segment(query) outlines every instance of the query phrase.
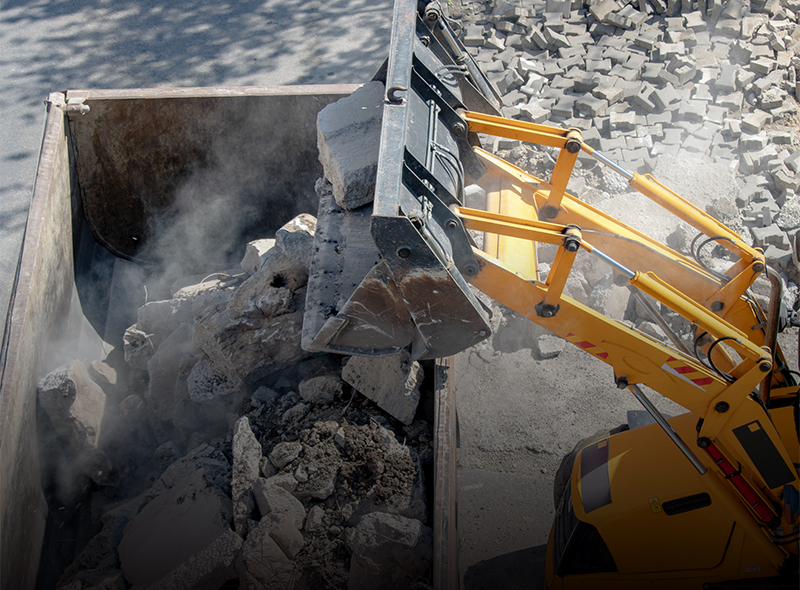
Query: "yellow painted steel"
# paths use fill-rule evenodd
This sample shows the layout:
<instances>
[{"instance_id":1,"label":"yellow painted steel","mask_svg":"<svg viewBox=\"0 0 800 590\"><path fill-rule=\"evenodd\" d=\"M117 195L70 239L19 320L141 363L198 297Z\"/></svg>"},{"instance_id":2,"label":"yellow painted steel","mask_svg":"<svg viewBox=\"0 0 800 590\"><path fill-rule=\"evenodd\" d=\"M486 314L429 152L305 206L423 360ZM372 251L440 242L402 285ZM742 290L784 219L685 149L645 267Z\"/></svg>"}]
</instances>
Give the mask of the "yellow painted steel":
<instances>
[{"instance_id":1,"label":"yellow painted steel","mask_svg":"<svg viewBox=\"0 0 800 590\"><path fill-rule=\"evenodd\" d=\"M518 178L510 178L500 174L493 174L490 170L482 179L482 185L487 194L487 211L505 215L517 219L536 219L536 210L533 203L532 190L526 183ZM536 242L525 239L518 239L507 235L493 234L485 234L484 250L493 256L506 262L532 278L537 277L536 250Z\"/></svg>"},{"instance_id":2,"label":"yellow painted steel","mask_svg":"<svg viewBox=\"0 0 800 590\"><path fill-rule=\"evenodd\" d=\"M780 506L785 485L799 490L800 443L790 412L783 411L774 424L752 392L767 378L778 389L784 377L772 367L785 363L781 351L765 349L765 315L745 292L766 268L763 253L744 242L740 236L648 175L630 174L629 185L739 257L722 276L565 192L575 162L579 132L473 113L465 115L471 130L562 149L550 182L539 179L487 152L474 149L486 168L487 212L464 208L456 210L466 228L486 232L486 252L474 250L480 270L470 282L483 292L609 364L619 383L644 384L688 409L688 413L671 420L680 438L706 467L702 475L655 424L610 437L608 467L611 503L588 513L583 511L580 460L576 460L572 476L572 504L576 517L597 527L617 562L618 572L558 576L553 569L553 536L548 544L546 581L551 588L702 588L702 584L775 575L796 545L778 545L757 512L696 441L709 439L727 459L764 505ZM695 358L606 316L562 294L576 254L565 247L568 235L577 236L580 249L596 255L614 268L618 284L630 284L695 325L698 338L696 347L712 359ZM765 484L764 458L737 438L733 429L758 421L766 445L774 448L769 460L787 467L774 489ZM671 516L652 509L660 503L702 492L709 494L711 506ZM534 242L558 246L547 280L537 280ZM798 515L784 508L779 531L798 531ZM775 390L775 395L797 396L796 387ZM580 143L580 149L591 154L594 150Z\"/></svg>"},{"instance_id":3,"label":"yellow painted steel","mask_svg":"<svg viewBox=\"0 0 800 590\"><path fill-rule=\"evenodd\" d=\"M720 237L719 244L733 252L748 262L758 259L763 263L763 255L759 255L756 250L743 241L740 236L721 223L655 180L651 175L645 175L635 174L629 183L631 187L649 198L694 227L699 231L710 237Z\"/></svg>"},{"instance_id":4,"label":"yellow painted steel","mask_svg":"<svg viewBox=\"0 0 800 590\"><path fill-rule=\"evenodd\" d=\"M733 579L754 578L778 575L787 553L769 539L767 531L753 520L732 489L714 470L713 460L709 456L699 455L709 471L700 476L685 460L660 429L654 424L614 435L607 439L609 452L608 467L612 502L588 513L583 509L581 477L581 456L576 460L571 481L574 512L577 518L604 531L603 538L614 558L618 572L557 577L553 569L553 541L551 532L545 564L547 587L569 589L576 588L609 589L646 587L664 590L691 588L699 590L704 586ZM708 508L670 515L661 507L679 498L707 492L711 499ZM684 414L669 420L671 426L686 440L693 435L695 419L691 414ZM608 521L616 524L612 527L604 526Z\"/></svg>"},{"instance_id":5,"label":"yellow painted steel","mask_svg":"<svg viewBox=\"0 0 800 590\"><path fill-rule=\"evenodd\" d=\"M577 346L585 349L592 348L595 356L613 367L617 375L626 375L631 383L642 383L657 391L669 391L673 400L699 415L707 413L709 400L715 398L726 389L726 383L715 373L691 357L686 356L667 346L566 296L559 297L560 311L555 316L547 318L539 316L535 307L542 302L547 294L547 287L541 282L530 282L527 277L509 268L501 262L476 249L474 249L480 270L471 281L479 290L563 338L570 341L573 334L582 337ZM679 359L704 384L694 385L662 368L673 358Z\"/></svg>"}]
</instances>

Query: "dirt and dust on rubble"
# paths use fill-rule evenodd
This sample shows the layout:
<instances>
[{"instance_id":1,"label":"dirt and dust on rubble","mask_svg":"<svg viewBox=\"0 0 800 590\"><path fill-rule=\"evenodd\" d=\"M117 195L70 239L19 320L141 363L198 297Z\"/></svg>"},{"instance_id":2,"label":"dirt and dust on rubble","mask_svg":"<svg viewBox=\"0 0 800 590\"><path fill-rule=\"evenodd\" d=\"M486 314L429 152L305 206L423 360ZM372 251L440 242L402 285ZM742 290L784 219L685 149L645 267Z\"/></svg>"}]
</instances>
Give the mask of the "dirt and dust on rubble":
<instances>
[{"instance_id":1,"label":"dirt and dust on rubble","mask_svg":"<svg viewBox=\"0 0 800 590\"><path fill-rule=\"evenodd\" d=\"M239 269L176 281L171 299L147 303L138 310L138 321L125 332L123 349L87 364L76 359L40 380L37 395L53 435L44 445L56 474L50 509L58 513L60 503L88 502L88 516L97 532L61 575L57 588L217 588L236 580L244 588L374 588L377 584L404 589L429 575L432 547L426 474L432 466L432 435L424 393L428 386L422 366L402 354L378 359L307 353L300 346L306 284L316 220L305 213L285 224L272 239L250 242ZM382 408L377 404L393 390L402 392L407 407Z\"/></svg>"}]
</instances>

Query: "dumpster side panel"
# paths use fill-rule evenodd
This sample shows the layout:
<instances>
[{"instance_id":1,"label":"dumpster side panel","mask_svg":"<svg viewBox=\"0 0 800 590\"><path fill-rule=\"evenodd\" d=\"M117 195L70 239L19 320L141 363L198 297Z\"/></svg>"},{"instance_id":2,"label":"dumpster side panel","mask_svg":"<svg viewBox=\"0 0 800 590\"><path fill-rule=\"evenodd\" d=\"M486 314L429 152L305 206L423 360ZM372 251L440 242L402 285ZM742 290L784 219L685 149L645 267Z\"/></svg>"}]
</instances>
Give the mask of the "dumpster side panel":
<instances>
[{"instance_id":1,"label":"dumpster side panel","mask_svg":"<svg viewBox=\"0 0 800 590\"><path fill-rule=\"evenodd\" d=\"M89 111L83 116L71 118L70 127L78 155L78 171L85 215L97 239L117 255L153 261L153 238L161 236L174 220L193 212L201 218L215 217L197 212L223 210L230 220L226 226L209 228L218 242L211 251L199 255L206 263L212 255L220 255L221 232L255 240L279 228L284 221L300 213L317 211L317 198L312 188L321 171L316 148L316 113L329 103L354 91L355 85L339 86L276 87L259 95L250 90L195 89L194 94L154 90L131 91L126 95L101 91L70 92L69 99L82 98ZM238 251L238 243L230 248Z\"/></svg>"},{"instance_id":2,"label":"dumpster side panel","mask_svg":"<svg viewBox=\"0 0 800 590\"><path fill-rule=\"evenodd\" d=\"M41 485L36 434L36 383L42 369L43 355L50 339L59 335L64 329L73 287L71 178L63 107L64 95L51 95L45 133L14 292L6 341L3 347L3 372L0 387L0 541L0 579L4 588L29 588L34 586L47 511Z\"/></svg>"}]
</instances>

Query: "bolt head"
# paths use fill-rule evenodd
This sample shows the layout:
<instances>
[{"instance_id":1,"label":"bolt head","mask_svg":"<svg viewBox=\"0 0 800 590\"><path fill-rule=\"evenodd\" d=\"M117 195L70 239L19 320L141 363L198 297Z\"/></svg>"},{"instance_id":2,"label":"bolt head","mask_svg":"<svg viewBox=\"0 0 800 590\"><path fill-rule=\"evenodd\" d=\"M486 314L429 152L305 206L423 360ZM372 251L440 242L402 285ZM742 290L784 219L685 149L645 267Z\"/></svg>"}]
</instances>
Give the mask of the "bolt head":
<instances>
[{"instance_id":1,"label":"bolt head","mask_svg":"<svg viewBox=\"0 0 800 590\"><path fill-rule=\"evenodd\" d=\"M411 254L411 250L412 249L407 246L401 246L397 251L397 256L404 259L409 257Z\"/></svg>"},{"instance_id":2,"label":"bolt head","mask_svg":"<svg viewBox=\"0 0 800 590\"><path fill-rule=\"evenodd\" d=\"M711 440L706 437L701 437L697 439L697 443L698 447L703 448L708 448L711 444Z\"/></svg>"},{"instance_id":3,"label":"bolt head","mask_svg":"<svg viewBox=\"0 0 800 590\"><path fill-rule=\"evenodd\" d=\"M727 412L730 408L729 404L727 402L721 401L723 402L718 402L715 406L715 411L719 413L723 413Z\"/></svg>"}]
</instances>

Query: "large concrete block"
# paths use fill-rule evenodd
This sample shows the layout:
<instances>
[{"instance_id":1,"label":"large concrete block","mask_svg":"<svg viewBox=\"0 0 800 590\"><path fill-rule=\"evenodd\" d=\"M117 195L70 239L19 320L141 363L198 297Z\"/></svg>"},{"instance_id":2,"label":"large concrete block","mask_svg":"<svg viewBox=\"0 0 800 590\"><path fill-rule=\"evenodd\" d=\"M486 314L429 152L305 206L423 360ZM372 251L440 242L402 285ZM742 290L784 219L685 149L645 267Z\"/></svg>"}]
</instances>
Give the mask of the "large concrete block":
<instances>
[{"instance_id":1,"label":"large concrete block","mask_svg":"<svg viewBox=\"0 0 800 590\"><path fill-rule=\"evenodd\" d=\"M410 361L407 353L402 352L394 355L375 357L352 356L342 370L342 378L360 392L373 401L384 410L405 424L411 424L419 401L423 370L419 363Z\"/></svg>"},{"instance_id":2,"label":"large concrete block","mask_svg":"<svg viewBox=\"0 0 800 590\"><path fill-rule=\"evenodd\" d=\"M229 540L224 544L235 550L218 552L219 560L210 569L221 582L236 577L232 565L238 547L230 527L231 515L230 500L217 488L209 482L204 470L200 469L181 480L171 489L148 503L127 526L119 546L119 556L124 577L136 588L160 587L193 588L193 584L171 586L166 584L166 579L174 580L173 572L188 563L196 556L223 540Z\"/></svg>"},{"instance_id":3,"label":"large concrete block","mask_svg":"<svg viewBox=\"0 0 800 590\"><path fill-rule=\"evenodd\" d=\"M306 514L305 509L300 501L293 496L289 491L263 478L257 478L253 490L255 498L263 519L269 515L277 517L277 519L288 518L297 529L302 528Z\"/></svg>"},{"instance_id":4,"label":"large concrete block","mask_svg":"<svg viewBox=\"0 0 800 590\"><path fill-rule=\"evenodd\" d=\"M262 448L253 433L247 416L242 416L235 424L233 433L232 452L233 461L231 485L235 526L237 534L243 537L247 536L248 520L252 515L255 504L253 493L253 487L259 476L259 463L262 456Z\"/></svg>"},{"instance_id":5,"label":"large concrete block","mask_svg":"<svg viewBox=\"0 0 800 590\"><path fill-rule=\"evenodd\" d=\"M196 318L194 339L195 345L207 355L217 373L228 389L253 381L298 362L310 355L300 347L307 275L307 269L299 267L296 261L286 257L275 261L251 277L238 288L225 307L208 310ZM204 395L202 390L197 390L198 400Z\"/></svg>"},{"instance_id":6,"label":"large concrete block","mask_svg":"<svg viewBox=\"0 0 800 590\"><path fill-rule=\"evenodd\" d=\"M349 96L327 106L318 114L317 121L319 157L326 177L332 184L334 196L338 205L345 209L354 209L373 200L379 148L384 96L384 84L374 81L366 84Z\"/></svg>"},{"instance_id":7,"label":"large concrete block","mask_svg":"<svg viewBox=\"0 0 800 590\"><path fill-rule=\"evenodd\" d=\"M108 463L100 447L103 420L106 406L106 396L102 389L89 377L83 364L77 359L71 363L61 367L52 372L39 381L37 388L39 402L49 417L55 430L69 445L80 469L89 477L102 484L109 473Z\"/></svg>"},{"instance_id":8,"label":"large concrete block","mask_svg":"<svg viewBox=\"0 0 800 590\"><path fill-rule=\"evenodd\" d=\"M378 587L387 590L403 590L413 587L413 583L423 576L432 561L432 531L419 521L379 512L375 512L365 516L356 528L352 543L353 554L351 560L350 575L348 583L348 590L373 590Z\"/></svg>"}]
</instances>

